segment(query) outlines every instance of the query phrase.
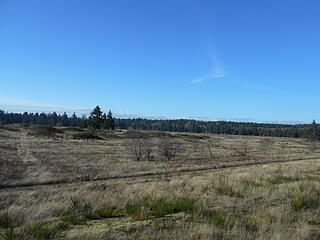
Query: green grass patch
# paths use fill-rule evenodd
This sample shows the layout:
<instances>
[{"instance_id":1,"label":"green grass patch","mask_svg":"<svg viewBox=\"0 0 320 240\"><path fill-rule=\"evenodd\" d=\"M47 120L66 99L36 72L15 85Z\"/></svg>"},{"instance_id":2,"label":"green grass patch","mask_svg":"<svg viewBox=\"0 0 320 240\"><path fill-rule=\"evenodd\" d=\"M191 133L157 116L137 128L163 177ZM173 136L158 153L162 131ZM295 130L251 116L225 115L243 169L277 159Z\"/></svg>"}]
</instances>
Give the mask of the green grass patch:
<instances>
[{"instance_id":1,"label":"green grass patch","mask_svg":"<svg viewBox=\"0 0 320 240\"><path fill-rule=\"evenodd\" d=\"M36 240L40 240L55 239L59 231L59 229L54 226L49 225L44 223L32 223L34 224L27 225L24 230L24 233L32 239Z\"/></svg>"},{"instance_id":2,"label":"green grass patch","mask_svg":"<svg viewBox=\"0 0 320 240\"><path fill-rule=\"evenodd\" d=\"M132 220L136 220L136 221L140 220L144 220L148 218L149 217L149 213L150 209L149 207L145 207L144 205L135 203L128 203L126 207L126 211L129 216L131 216Z\"/></svg>"},{"instance_id":3,"label":"green grass patch","mask_svg":"<svg viewBox=\"0 0 320 240\"><path fill-rule=\"evenodd\" d=\"M140 203L131 203L126 206L126 213L130 216L135 220L141 220L146 219L151 216L156 218L160 218L170 214L178 213L180 212L191 213L194 211L196 200L187 198L178 198L180 199L168 200L164 199L154 200L145 200Z\"/></svg>"},{"instance_id":4,"label":"green grass patch","mask_svg":"<svg viewBox=\"0 0 320 240\"><path fill-rule=\"evenodd\" d=\"M67 208L63 209L56 210L54 213L54 216L59 217L61 217L61 220L66 223L70 225L80 225L84 224L87 220L96 220L113 217L115 216L115 213L114 208L107 207L101 208L94 210L93 209L92 205L87 202L81 198L77 197L71 197L69 200L69 205Z\"/></svg>"}]
</instances>

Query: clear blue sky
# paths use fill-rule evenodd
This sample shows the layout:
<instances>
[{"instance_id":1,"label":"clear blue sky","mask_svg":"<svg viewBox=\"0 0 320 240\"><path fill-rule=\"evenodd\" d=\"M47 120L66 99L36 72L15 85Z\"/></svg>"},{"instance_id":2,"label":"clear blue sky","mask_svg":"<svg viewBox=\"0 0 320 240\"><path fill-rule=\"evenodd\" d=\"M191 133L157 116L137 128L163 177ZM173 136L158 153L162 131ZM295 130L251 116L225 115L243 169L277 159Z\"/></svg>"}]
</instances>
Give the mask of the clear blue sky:
<instances>
[{"instance_id":1,"label":"clear blue sky","mask_svg":"<svg viewBox=\"0 0 320 240\"><path fill-rule=\"evenodd\" d=\"M34 107L59 111L63 107L70 109L89 109L98 104L105 110L111 109L115 112L174 118L188 118L266 121L295 121L310 122L314 119L320 120L320 13L320 2L316 0L272 0L268 1L244 0L209 1L165 0L158 1L148 0L143 1L123 0L67 0L0 0L0 105L4 110L17 109L21 111Z\"/></svg>"}]
</instances>

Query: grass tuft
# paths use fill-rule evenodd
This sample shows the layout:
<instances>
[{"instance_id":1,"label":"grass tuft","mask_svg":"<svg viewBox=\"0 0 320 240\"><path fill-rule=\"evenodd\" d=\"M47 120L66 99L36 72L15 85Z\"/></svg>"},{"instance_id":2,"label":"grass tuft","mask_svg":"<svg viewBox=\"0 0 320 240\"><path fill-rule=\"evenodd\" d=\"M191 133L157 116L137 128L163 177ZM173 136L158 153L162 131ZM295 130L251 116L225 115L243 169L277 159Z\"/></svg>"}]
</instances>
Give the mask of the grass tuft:
<instances>
[{"instance_id":1,"label":"grass tuft","mask_svg":"<svg viewBox=\"0 0 320 240\"><path fill-rule=\"evenodd\" d=\"M38 240L55 239L56 236L58 232L58 229L49 225L42 223L32 223L34 224L27 225L24 230L24 232L29 236L33 238L31 239Z\"/></svg>"},{"instance_id":2,"label":"grass tuft","mask_svg":"<svg viewBox=\"0 0 320 240\"><path fill-rule=\"evenodd\" d=\"M226 179L222 178L216 186L214 186L214 188L217 194L225 195L231 197L243 198L244 196L244 194L242 192L235 190L231 184L226 181Z\"/></svg>"},{"instance_id":3,"label":"grass tuft","mask_svg":"<svg viewBox=\"0 0 320 240\"><path fill-rule=\"evenodd\" d=\"M0 227L5 228L9 228L14 226L14 221L12 217L10 216L8 212L7 212L0 214Z\"/></svg>"},{"instance_id":4,"label":"grass tuft","mask_svg":"<svg viewBox=\"0 0 320 240\"><path fill-rule=\"evenodd\" d=\"M202 213L202 217L204 217L209 223L214 225L218 227L222 227L225 226L226 222L226 219L218 212L214 210L206 210Z\"/></svg>"},{"instance_id":5,"label":"grass tuft","mask_svg":"<svg viewBox=\"0 0 320 240\"><path fill-rule=\"evenodd\" d=\"M291 208L295 211L299 211L303 209L306 205L306 201L304 195L300 193L297 193L293 198L290 203Z\"/></svg>"},{"instance_id":6,"label":"grass tuft","mask_svg":"<svg viewBox=\"0 0 320 240\"><path fill-rule=\"evenodd\" d=\"M299 191L294 194L291 198L290 205L292 210L296 211L300 211L304 209L319 209L320 205L320 191L317 187L316 185L310 184L306 185L300 184L298 188Z\"/></svg>"}]
</instances>

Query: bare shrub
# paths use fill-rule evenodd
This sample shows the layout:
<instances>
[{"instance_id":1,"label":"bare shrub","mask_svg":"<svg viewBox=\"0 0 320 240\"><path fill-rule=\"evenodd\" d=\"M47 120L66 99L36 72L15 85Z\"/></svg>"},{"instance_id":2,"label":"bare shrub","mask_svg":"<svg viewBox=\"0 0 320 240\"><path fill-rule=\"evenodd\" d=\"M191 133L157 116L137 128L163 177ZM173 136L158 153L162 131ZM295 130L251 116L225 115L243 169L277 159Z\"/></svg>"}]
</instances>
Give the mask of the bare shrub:
<instances>
[{"instance_id":1,"label":"bare shrub","mask_svg":"<svg viewBox=\"0 0 320 240\"><path fill-rule=\"evenodd\" d=\"M125 143L126 148L136 161L140 161L144 159L150 160L154 159L152 155L152 148L151 141L148 135L145 133L134 130L131 130L127 132L128 139Z\"/></svg>"},{"instance_id":2,"label":"bare shrub","mask_svg":"<svg viewBox=\"0 0 320 240\"><path fill-rule=\"evenodd\" d=\"M176 157L183 149L181 144L177 139L166 137L168 136L164 136L159 139L158 149L159 147L159 153L162 158L166 161L170 161Z\"/></svg>"}]
</instances>

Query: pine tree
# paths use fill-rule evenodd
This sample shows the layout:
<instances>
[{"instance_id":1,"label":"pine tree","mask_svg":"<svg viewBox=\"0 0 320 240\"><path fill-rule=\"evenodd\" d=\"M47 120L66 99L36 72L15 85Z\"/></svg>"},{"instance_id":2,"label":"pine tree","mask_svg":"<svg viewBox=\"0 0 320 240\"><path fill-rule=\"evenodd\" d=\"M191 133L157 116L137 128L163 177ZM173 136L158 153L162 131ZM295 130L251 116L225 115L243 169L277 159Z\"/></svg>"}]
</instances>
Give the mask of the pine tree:
<instances>
[{"instance_id":1,"label":"pine tree","mask_svg":"<svg viewBox=\"0 0 320 240\"><path fill-rule=\"evenodd\" d=\"M62 126L68 126L69 124L69 119L65 111L64 113L61 117L61 122Z\"/></svg>"},{"instance_id":2,"label":"pine tree","mask_svg":"<svg viewBox=\"0 0 320 240\"><path fill-rule=\"evenodd\" d=\"M79 123L79 127L82 128L87 128L88 124L87 122L88 122L86 117L87 116L83 115L82 116Z\"/></svg>"},{"instance_id":3,"label":"pine tree","mask_svg":"<svg viewBox=\"0 0 320 240\"><path fill-rule=\"evenodd\" d=\"M72 126L76 126L79 124L77 122L78 118L75 112L74 112L70 119L69 124Z\"/></svg>"},{"instance_id":4,"label":"pine tree","mask_svg":"<svg viewBox=\"0 0 320 240\"><path fill-rule=\"evenodd\" d=\"M320 139L320 134L319 130L318 125L314 119L309 130L309 136L310 140L315 141Z\"/></svg>"},{"instance_id":5,"label":"pine tree","mask_svg":"<svg viewBox=\"0 0 320 240\"><path fill-rule=\"evenodd\" d=\"M116 129L115 128L115 121L112 115L112 113L110 109L109 111L106 118L107 128L107 129L112 130Z\"/></svg>"},{"instance_id":6,"label":"pine tree","mask_svg":"<svg viewBox=\"0 0 320 240\"><path fill-rule=\"evenodd\" d=\"M107 118L106 114L104 113L102 116L102 128L105 129L109 129Z\"/></svg>"},{"instance_id":7,"label":"pine tree","mask_svg":"<svg viewBox=\"0 0 320 240\"><path fill-rule=\"evenodd\" d=\"M98 106L96 106L91 113L89 118L88 125L94 128L95 129L100 129L102 127L103 121L102 116L103 112L102 112L100 107Z\"/></svg>"}]
</instances>

